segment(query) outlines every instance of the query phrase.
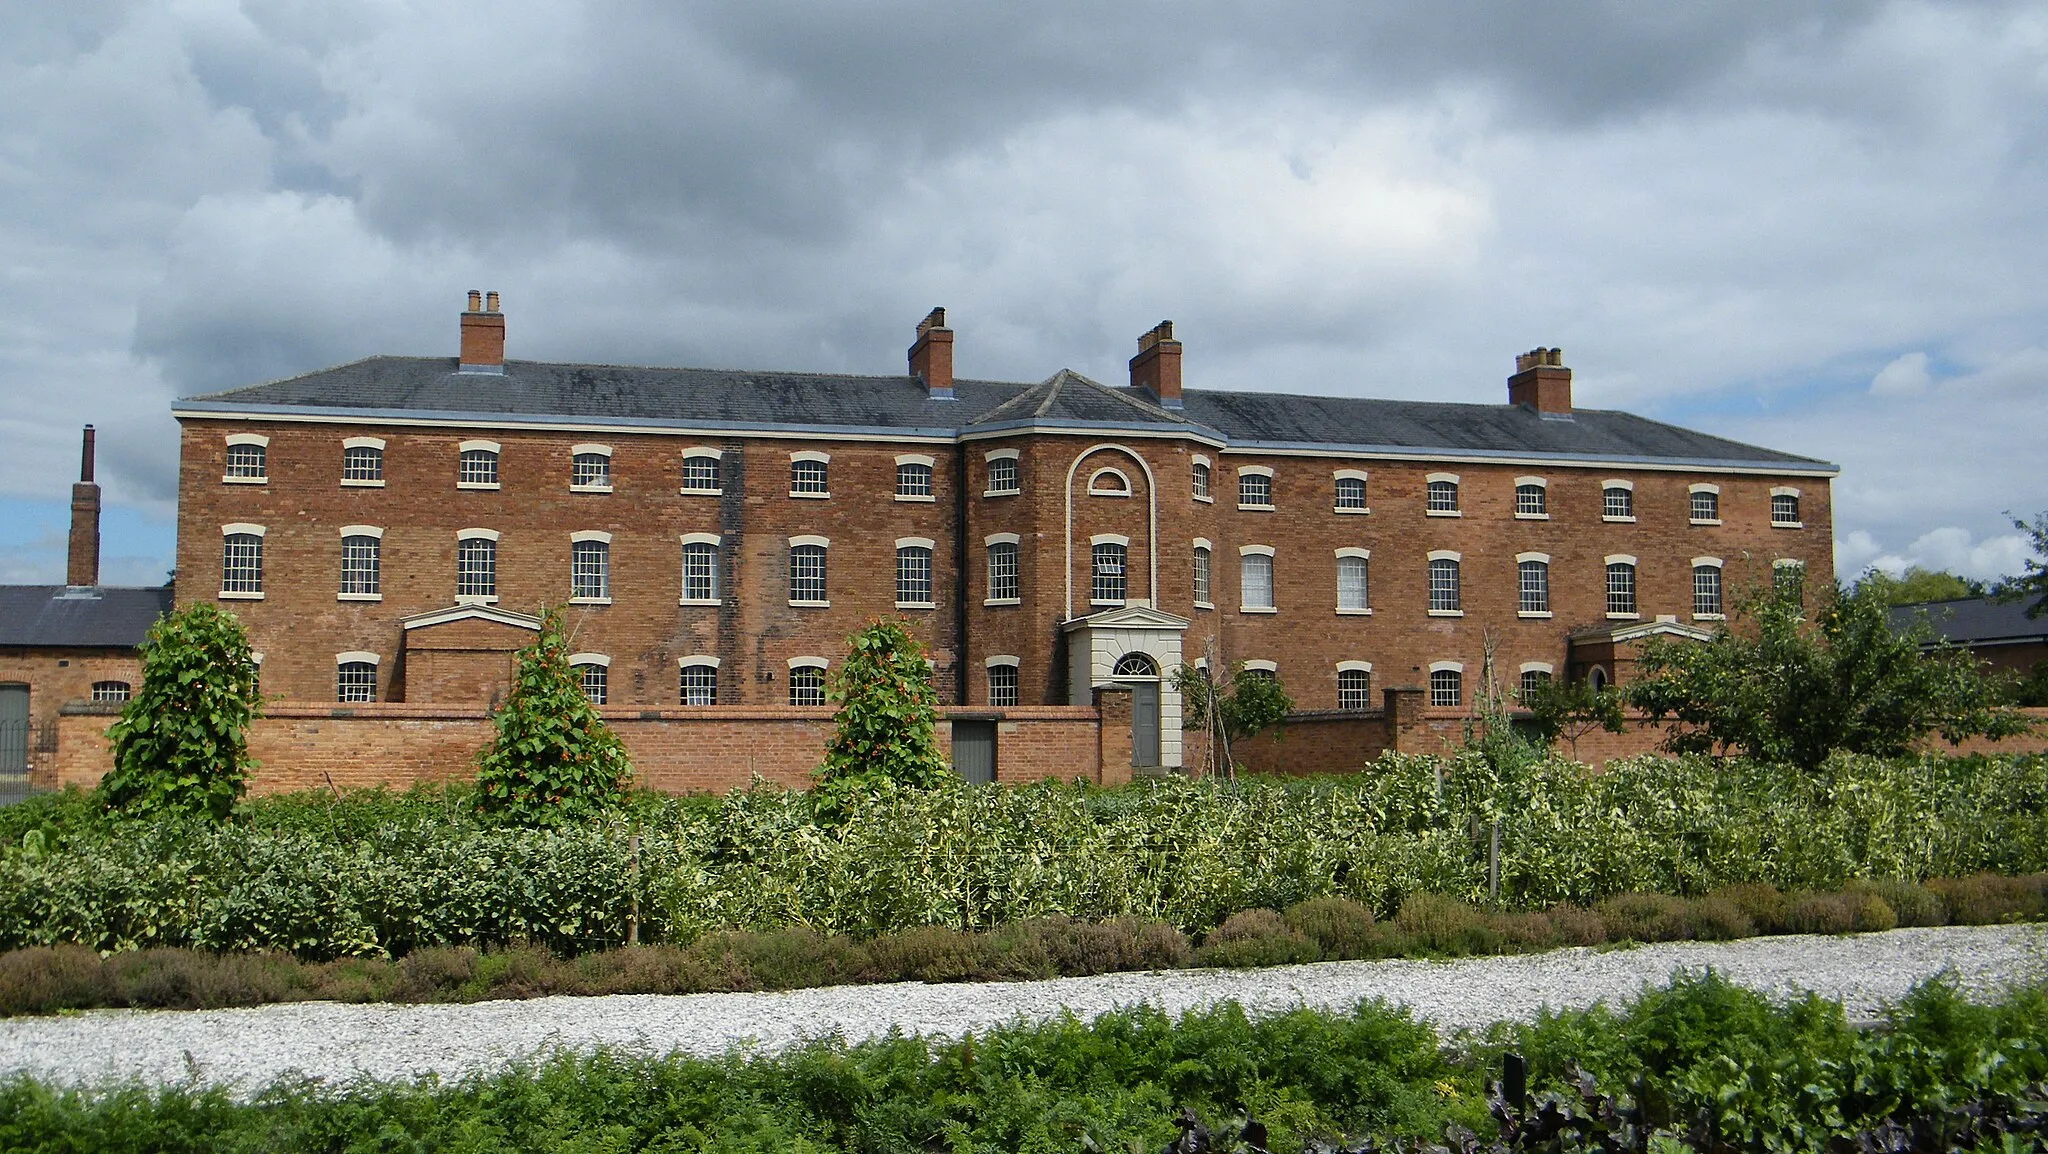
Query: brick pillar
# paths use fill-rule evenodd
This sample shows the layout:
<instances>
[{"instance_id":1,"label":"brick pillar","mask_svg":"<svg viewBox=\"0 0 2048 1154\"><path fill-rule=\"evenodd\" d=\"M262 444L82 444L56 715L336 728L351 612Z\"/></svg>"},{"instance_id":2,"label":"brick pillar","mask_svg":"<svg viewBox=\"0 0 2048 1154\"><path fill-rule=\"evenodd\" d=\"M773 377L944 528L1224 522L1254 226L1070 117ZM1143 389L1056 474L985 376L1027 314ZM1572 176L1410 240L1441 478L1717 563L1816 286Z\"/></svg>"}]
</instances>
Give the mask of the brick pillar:
<instances>
[{"instance_id":1,"label":"brick pillar","mask_svg":"<svg viewBox=\"0 0 2048 1154\"><path fill-rule=\"evenodd\" d=\"M1097 783L1105 786L1127 784L1132 778L1132 697L1129 688L1121 686L1105 686L1094 689L1095 704L1099 712L1098 744L1099 756Z\"/></svg>"},{"instance_id":2,"label":"brick pillar","mask_svg":"<svg viewBox=\"0 0 2048 1154\"><path fill-rule=\"evenodd\" d=\"M1386 748L1394 752L1409 753L1426 752L1428 732L1423 720L1424 688L1417 686L1396 686L1383 689L1384 723L1387 729Z\"/></svg>"},{"instance_id":3,"label":"brick pillar","mask_svg":"<svg viewBox=\"0 0 2048 1154\"><path fill-rule=\"evenodd\" d=\"M67 560L67 584L73 586L97 586L99 582L100 548L101 492L94 478L95 428L88 424L83 431L80 481L72 486L71 513Z\"/></svg>"}]
</instances>

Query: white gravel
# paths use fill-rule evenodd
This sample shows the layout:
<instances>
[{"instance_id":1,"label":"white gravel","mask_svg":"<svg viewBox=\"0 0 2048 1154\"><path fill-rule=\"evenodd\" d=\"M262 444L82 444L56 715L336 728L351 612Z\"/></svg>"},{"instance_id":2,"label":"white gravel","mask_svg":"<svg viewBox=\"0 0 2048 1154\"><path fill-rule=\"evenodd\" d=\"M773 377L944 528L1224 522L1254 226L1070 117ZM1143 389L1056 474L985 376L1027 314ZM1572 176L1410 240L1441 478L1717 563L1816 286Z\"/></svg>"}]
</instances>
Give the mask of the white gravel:
<instances>
[{"instance_id":1,"label":"white gravel","mask_svg":"<svg viewBox=\"0 0 2048 1154\"><path fill-rule=\"evenodd\" d=\"M850 1041L899 1031L948 1037L1019 1019L1045 1019L1065 1011L1086 1019L1115 1007L1147 1002L1171 1013L1234 999L1256 1014L1306 1006L1344 1011L1366 998L1404 1005L1445 1033L1532 1015L1541 1007L1574 1008L1623 1000L1680 972L1713 968L1732 980L1778 997L1806 989L1843 1002L1851 1018L1863 1020L1928 976L1951 971L1969 993L1989 996L2012 984L2048 980L2048 930L2040 926L1914 928L1850 937L1779 936L1728 943L1679 943L1620 950L1569 949L1535 955L1448 961L1345 962L1246 970L1167 971L1019 983L897 984L757 994L579 997L420 1006L303 1003L218 1011L94 1011L55 1017L0 1020L0 1074L19 1072L64 1085L214 1083L249 1092L292 1072L331 1082L487 1072L559 1050L613 1049L652 1054L720 1055L736 1047L768 1051L836 1031Z\"/></svg>"}]
</instances>

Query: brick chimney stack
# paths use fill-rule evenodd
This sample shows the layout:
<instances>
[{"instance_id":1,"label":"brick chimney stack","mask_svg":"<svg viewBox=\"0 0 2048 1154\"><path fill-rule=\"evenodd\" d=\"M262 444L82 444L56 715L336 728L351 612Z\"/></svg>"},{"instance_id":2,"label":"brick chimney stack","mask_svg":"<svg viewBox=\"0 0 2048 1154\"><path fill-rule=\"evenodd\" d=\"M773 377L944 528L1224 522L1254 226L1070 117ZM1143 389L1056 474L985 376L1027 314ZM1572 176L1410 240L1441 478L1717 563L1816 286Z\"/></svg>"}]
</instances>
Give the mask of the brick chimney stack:
<instances>
[{"instance_id":1,"label":"brick chimney stack","mask_svg":"<svg viewBox=\"0 0 2048 1154\"><path fill-rule=\"evenodd\" d=\"M946 316L944 307L935 307L917 327L916 339L908 351L909 373L927 386L929 396L935 399L954 399L953 330L946 326Z\"/></svg>"},{"instance_id":2,"label":"brick chimney stack","mask_svg":"<svg viewBox=\"0 0 2048 1154\"><path fill-rule=\"evenodd\" d=\"M1149 392L1163 408L1178 409L1183 408L1182 385L1182 343L1174 339L1172 323L1169 319L1160 323L1139 338L1139 352L1129 363L1131 387Z\"/></svg>"},{"instance_id":3,"label":"brick chimney stack","mask_svg":"<svg viewBox=\"0 0 2048 1154\"><path fill-rule=\"evenodd\" d=\"M461 316L458 371L465 373L500 374L504 373L505 321L499 307L499 295L495 290L485 294L470 289L467 309Z\"/></svg>"},{"instance_id":4,"label":"brick chimney stack","mask_svg":"<svg viewBox=\"0 0 2048 1154\"><path fill-rule=\"evenodd\" d=\"M1569 418L1572 411L1572 371L1563 364L1561 348L1538 348L1517 356L1515 374L1509 378L1509 404L1531 408L1541 416Z\"/></svg>"},{"instance_id":5,"label":"brick chimney stack","mask_svg":"<svg viewBox=\"0 0 2048 1154\"><path fill-rule=\"evenodd\" d=\"M95 428L86 424L83 435L80 481L72 488L71 517L67 564L67 586L91 587L99 584L101 491L94 478Z\"/></svg>"}]
</instances>

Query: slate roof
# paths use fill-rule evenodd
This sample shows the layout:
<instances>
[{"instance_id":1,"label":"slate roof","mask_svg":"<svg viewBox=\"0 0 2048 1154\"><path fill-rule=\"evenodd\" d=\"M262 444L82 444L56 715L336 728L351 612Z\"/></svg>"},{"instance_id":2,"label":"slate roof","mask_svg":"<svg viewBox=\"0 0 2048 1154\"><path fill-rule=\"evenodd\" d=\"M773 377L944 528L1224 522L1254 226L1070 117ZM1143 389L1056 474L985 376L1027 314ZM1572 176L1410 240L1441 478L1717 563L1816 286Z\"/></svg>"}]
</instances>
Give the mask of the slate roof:
<instances>
[{"instance_id":1,"label":"slate roof","mask_svg":"<svg viewBox=\"0 0 2048 1154\"><path fill-rule=\"evenodd\" d=\"M2025 614L2033 599L2005 602L1982 597L1896 606L1889 611L1894 629L1904 630L1918 617L1924 617L1937 634L1959 645L2008 644L2035 642L2048 643L2048 615L2030 618Z\"/></svg>"},{"instance_id":2,"label":"slate roof","mask_svg":"<svg viewBox=\"0 0 2048 1154\"><path fill-rule=\"evenodd\" d=\"M172 607L172 587L84 587L16 585L0 587L0 646L72 648L140 647L150 626Z\"/></svg>"},{"instance_id":3,"label":"slate roof","mask_svg":"<svg viewBox=\"0 0 2048 1154\"><path fill-rule=\"evenodd\" d=\"M1510 406L1187 389L1184 410L1163 409L1141 390L1107 386L1064 368L1040 383L956 380L955 399L934 399L910 376L874 376L506 361L504 374L457 373L454 358L377 356L287 379L180 400L177 414L319 415L360 419L442 419L451 422L553 422L767 432L820 429L944 438L1023 427L1179 431L1236 448L1323 448L1464 456L1547 457L1779 468L1792 472L1835 473L1826 462L1731 441L1616 411L1579 409L1565 420Z\"/></svg>"}]
</instances>

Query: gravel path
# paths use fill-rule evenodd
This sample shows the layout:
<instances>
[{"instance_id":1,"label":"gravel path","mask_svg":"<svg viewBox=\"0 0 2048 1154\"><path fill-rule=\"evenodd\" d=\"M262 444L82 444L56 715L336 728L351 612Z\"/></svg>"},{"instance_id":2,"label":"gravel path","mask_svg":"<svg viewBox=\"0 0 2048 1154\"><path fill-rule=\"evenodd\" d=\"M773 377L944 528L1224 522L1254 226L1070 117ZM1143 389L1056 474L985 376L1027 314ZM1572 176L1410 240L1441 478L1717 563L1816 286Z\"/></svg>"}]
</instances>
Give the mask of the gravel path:
<instances>
[{"instance_id":1,"label":"gravel path","mask_svg":"<svg viewBox=\"0 0 2048 1154\"><path fill-rule=\"evenodd\" d=\"M19 1071L62 1085L207 1082L252 1090L293 1071L328 1081L489 1071L558 1049L612 1048L656 1054L718 1055L740 1046L771 1050L836 1030L852 1041L897 1030L946 1036L1022 1018L1042 1019L1067 1010L1085 1019L1117 1006L1146 1002L1172 1012L1234 999L1256 1013L1306 1006L1344 1010L1369 997L1405 1005L1446 1033L1555 1008L1619 1001L1682 970L1716 969L1735 982L1776 995L1807 989L1843 1001L1851 1018L1865 1018L1924 978L1948 969L1972 992L1990 994L2013 982L2048 980L2048 930L2040 926L1917 928L1850 937L1780 936L1725 943L1679 943L1618 950L1567 949L1544 954L1441 962L1407 961L1326 963L1249 971L1167 971L1019 983L897 984L757 994L643 995L412 1006L303 1003L218 1011L93 1011L64 1017L0 1019L0 1075Z\"/></svg>"}]
</instances>

